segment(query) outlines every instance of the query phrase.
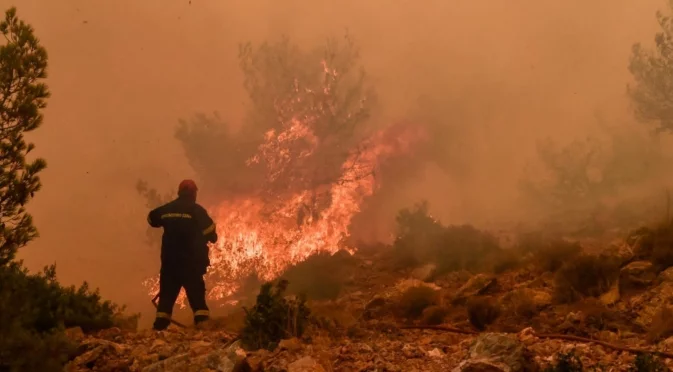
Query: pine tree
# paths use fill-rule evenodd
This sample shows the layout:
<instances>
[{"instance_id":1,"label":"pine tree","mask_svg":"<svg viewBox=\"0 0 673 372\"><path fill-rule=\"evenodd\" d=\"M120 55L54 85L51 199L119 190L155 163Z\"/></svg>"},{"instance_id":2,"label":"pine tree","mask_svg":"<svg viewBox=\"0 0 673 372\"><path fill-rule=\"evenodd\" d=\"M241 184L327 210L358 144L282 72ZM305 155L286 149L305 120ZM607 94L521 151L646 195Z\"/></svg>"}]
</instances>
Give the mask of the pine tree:
<instances>
[{"instance_id":1,"label":"pine tree","mask_svg":"<svg viewBox=\"0 0 673 372\"><path fill-rule=\"evenodd\" d=\"M4 45L0 45L0 266L5 265L14 259L18 249L36 237L38 232L33 225L31 216L25 211L25 205L41 187L40 179L37 174L47 166L45 160L40 158L28 160L27 155L34 149L34 145L25 139L25 134L38 128L43 120L42 110L46 107L46 101L50 94L46 85L42 82L46 77L47 53L33 33L33 28L16 17L16 8L9 8L0 24L0 32L4 38Z\"/></svg>"}]
</instances>

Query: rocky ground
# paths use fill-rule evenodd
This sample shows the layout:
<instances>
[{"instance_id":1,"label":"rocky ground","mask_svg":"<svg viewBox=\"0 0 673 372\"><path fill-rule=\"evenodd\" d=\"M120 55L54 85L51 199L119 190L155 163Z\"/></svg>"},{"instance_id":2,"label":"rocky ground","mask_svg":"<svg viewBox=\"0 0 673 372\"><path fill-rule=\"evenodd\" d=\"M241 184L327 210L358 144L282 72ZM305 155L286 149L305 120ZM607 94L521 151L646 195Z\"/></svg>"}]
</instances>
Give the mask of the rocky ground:
<instances>
[{"instance_id":1,"label":"rocky ground","mask_svg":"<svg viewBox=\"0 0 673 372\"><path fill-rule=\"evenodd\" d=\"M553 335L572 335L597 340L623 347L673 353L673 338L666 337L673 326L656 322L661 310L673 302L673 268L656 273L650 262L628 259L621 269L619 282L597 299L561 306L552 305L553 276L531 265L520 267L498 275L456 272L438 277L433 276L434 267L429 265L406 271L396 271L390 267L381 253L356 254L357 261L348 284L338 299L311 303L313 315L327 321L311 327L303 337L284 340L272 351L244 351L236 334L226 331L215 321L203 329L172 327L163 332L111 329L87 336L76 329L68 330L69 335L80 344L80 355L68 364L67 371L287 371L291 372L336 371L537 371L556 364L560 355L571 352L578 357L586 370L624 371L633 370L636 353L584 341L556 339ZM407 329L419 325L419 321L401 320L395 313L393 305L409 287L425 286L436 292L445 311L441 325L467 331L463 333L432 329ZM484 296L500 304L503 310L497 321L480 331L470 324L465 304L471 298ZM507 309L516 307L516 298L528 298L537 311L527 317ZM611 247L614 255L630 256L631 247L623 243ZM662 328L656 342L648 341L654 328ZM619 288L626 288L626 283L643 289L627 293ZM662 359L668 368L673 367L673 360Z\"/></svg>"}]
</instances>

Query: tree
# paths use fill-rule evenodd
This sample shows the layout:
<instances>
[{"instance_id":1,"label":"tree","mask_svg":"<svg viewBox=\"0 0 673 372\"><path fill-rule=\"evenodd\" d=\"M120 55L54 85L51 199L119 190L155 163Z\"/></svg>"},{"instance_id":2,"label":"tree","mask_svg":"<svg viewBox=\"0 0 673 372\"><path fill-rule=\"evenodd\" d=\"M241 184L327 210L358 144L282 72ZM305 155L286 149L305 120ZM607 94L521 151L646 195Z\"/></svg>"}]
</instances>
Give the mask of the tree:
<instances>
[{"instance_id":1,"label":"tree","mask_svg":"<svg viewBox=\"0 0 673 372\"><path fill-rule=\"evenodd\" d=\"M236 130L216 114L212 116L196 115L192 119L180 122L175 134L182 146L190 164L207 190L221 198L252 195L272 200L284 195L307 190L313 193L314 204L310 209L324 203L324 187L338 181L342 173L342 165L352 153L352 149L369 133L366 124L375 97L367 82L365 73L359 64L358 48L352 38L346 35L343 41L330 39L323 46L310 49L301 49L285 37L275 42L267 42L255 47L251 43L241 44L239 51L239 60L250 102L250 108L240 128Z\"/></svg>"},{"instance_id":2,"label":"tree","mask_svg":"<svg viewBox=\"0 0 673 372\"><path fill-rule=\"evenodd\" d=\"M656 123L658 131L673 131L673 24L670 16L659 11L656 15L661 31L655 35L655 49L646 49L639 42L633 46L629 69L635 81L634 85L628 87L628 92L635 105L636 116L642 121ZM673 11L673 0L669 0L669 8Z\"/></svg>"},{"instance_id":3,"label":"tree","mask_svg":"<svg viewBox=\"0 0 673 372\"><path fill-rule=\"evenodd\" d=\"M47 87L42 81L47 77L47 53L33 33L33 28L17 18L15 7L5 12L5 18L0 24L0 31L5 40L4 45L0 45L0 265L4 265L13 260L18 249L36 237L38 233L32 222L32 217L25 211L25 205L42 186L38 175L46 166L45 160L40 158L29 161L26 156L34 149L34 145L25 139L24 134L38 128L43 120L42 110L46 107L46 100L50 95Z\"/></svg>"}]
</instances>

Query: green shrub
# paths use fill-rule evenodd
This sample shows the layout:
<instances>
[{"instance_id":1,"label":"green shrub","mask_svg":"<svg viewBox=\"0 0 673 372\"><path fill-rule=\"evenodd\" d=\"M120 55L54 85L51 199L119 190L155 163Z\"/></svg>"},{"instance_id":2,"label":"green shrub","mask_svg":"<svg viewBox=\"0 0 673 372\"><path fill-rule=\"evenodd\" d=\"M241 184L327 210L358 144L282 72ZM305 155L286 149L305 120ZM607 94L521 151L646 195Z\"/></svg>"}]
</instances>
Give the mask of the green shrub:
<instances>
[{"instance_id":1,"label":"green shrub","mask_svg":"<svg viewBox=\"0 0 673 372\"><path fill-rule=\"evenodd\" d=\"M669 371L669 369L664 363L661 359L651 354L638 354L634 361L634 365L628 369L632 372L662 372Z\"/></svg>"},{"instance_id":2,"label":"green shrub","mask_svg":"<svg viewBox=\"0 0 673 372\"><path fill-rule=\"evenodd\" d=\"M584 297L597 297L607 292L619 277L619 263L610 257L585 255L581 255L565 263L557 272L554 281L554 291L553 296L556 303L572 303Z\"/></svg>"},{"instance_id":3,"label":"green shrub","mask_svg":"<svg viewBox=\"0 0 673 372\"><path fill-rule=\"evenodd\" d=\"M0 341L0 369L19 370L54 370L53 366L62 365L68 358L72 348L60 331L66 328L79 326L86 332L112 327L123 309L107 301L102 301L97 291L90 291L86 283L79 288L62 286L56 281L55 266L47 267L42 273L30 274L22 267L20 262L13 262L0 267L0 332L3 336Z\"/></svg>"},{"instance_id":4,"label":"green shrub","mask_svg":"<svg viewBox=\"0 0 673 372\"><path fill-rule=\"evenodd\" d=\"M264 349L273 350L280 340L293 337L301 337L309 320L310 311L306 305L306 299L302 296L295 298L286 298L285 293L289 284L285 279L274 283L269 282L262 285L255 305L250 309L244 308L245 313L244 326L241 333L241 339L244 346L250 350Z\"/></svg>"},{"instance_id":5,"label":"green shrub","mask_svg":"<svg viewBox=\"0 0 673 372\"><path fill-rule=\"evenodd\" d=\"M551 240L540 242L533 252L534 259L543 270L551 272L555 272L563 266L563 264L577 257L582 251L581 246L576 242L570 242L560 239L551 239Z\"/></svg>"}]
</instances>

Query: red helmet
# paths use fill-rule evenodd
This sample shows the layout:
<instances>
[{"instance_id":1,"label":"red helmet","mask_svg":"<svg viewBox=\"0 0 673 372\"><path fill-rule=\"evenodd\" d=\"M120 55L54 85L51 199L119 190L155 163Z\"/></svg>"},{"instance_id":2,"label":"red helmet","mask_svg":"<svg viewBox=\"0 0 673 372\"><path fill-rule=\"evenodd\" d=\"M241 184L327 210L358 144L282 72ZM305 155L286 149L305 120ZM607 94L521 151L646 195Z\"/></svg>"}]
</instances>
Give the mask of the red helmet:
<instances>
[{"instance_id":1,"label":"red helmet","mask_svg":"<svg viewBox=\"0 0 673 372\"><path fill-rule=\"evenodd\" d=\"M195 182L194 181L190 179L186 179L181 182L178 187L178 195L181 196L185 195L196 196L197 191L198 189Z\"/></svg>"}]
</instances>

